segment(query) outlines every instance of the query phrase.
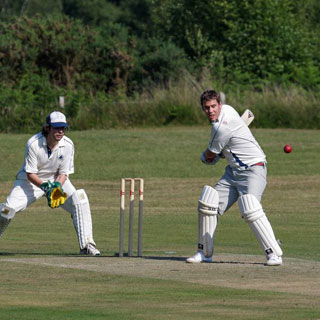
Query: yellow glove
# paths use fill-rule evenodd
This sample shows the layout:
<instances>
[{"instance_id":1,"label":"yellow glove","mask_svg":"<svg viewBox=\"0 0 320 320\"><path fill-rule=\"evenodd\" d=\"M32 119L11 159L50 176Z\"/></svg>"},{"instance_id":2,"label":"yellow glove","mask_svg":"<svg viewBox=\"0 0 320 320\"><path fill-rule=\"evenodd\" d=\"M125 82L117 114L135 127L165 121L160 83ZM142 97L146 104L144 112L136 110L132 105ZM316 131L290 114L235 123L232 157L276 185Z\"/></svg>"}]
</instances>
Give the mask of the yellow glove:
<instances>
[{"instance_id":1,"label":"yellow glove","mask_svg":"<svg viewBox=\"0 0 320 320\"><path fill-rule=\"evenodd\" d=\"M58 208L59 206L64 204L67 198L67 194L64 192L63 191L61 184L58 182L56 182L52 183L54 184L50 183L47 193L46 191L46 195L48 202L48 206L52 208Z\"/></svg>"}]
</instances>

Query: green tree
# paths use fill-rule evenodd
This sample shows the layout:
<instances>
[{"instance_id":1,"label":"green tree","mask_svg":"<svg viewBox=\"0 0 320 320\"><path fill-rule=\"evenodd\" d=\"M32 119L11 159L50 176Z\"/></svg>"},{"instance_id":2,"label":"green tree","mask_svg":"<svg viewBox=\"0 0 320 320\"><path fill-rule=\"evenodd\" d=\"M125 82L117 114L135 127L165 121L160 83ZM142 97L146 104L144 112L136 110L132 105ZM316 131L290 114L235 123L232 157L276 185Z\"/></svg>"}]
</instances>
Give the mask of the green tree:
<instances>
[{"instance_id":1,"label":"green tree","mask_svg":"<svg viewBox=\"0 0 320 320\"><path fill-rule=\"evenodd\" d=\"M3 19L9 16L16 15L20 15L21 9L25 0L0 0L0 14L2 19Z\"/></svg>"},{"instance_id":2,"label":"green tree","mask_svg":"<svg viewBox=\"0 0 320 320\"><path fill-rule=\"evenodd\" d=\"M117 19L118 22L128 27L131 33L136 35L140 37L154 37L154 27L151 14L152 6L152 0L122 0L118 1L118 6L121 13Z\"/></svg>"},{"instance_id":3,"label":"green tree","mask_svg":"<svg viewBox=\"0 0 320 320\"><path fill-rule=\"evenodd\" d=\"M54 14L61 13L62 11L62 0L45 0L47 1L39 0L24 0L21 7L20 14L21 16L25 15L30 17L35 15L36 14Z\"/></svg>"},{"instance_id":4,"label":"green tree","mask_svg":"<svg viewBox=\"0 0 320 320\"><path fill-rule=\"evenodd\" d=\"M115 22L120 14L120 10L114 5L110 2L106 0L63 0L63 10L64 14L74 18L82 20L84 24L89 24L95 26L111 22Z\"/></svg>"},{"instance_id":5,"label":"green tree","mask_svg":"<svg viewBox=\"0 0 320 320\"><path fill-rule=\"evenodd\" d=\"M190 0L164 0L160 2L153 1L153 18L159 30L159 36L163 39L170 38L198 63L200 68L206 66L211 70L213 75L220 73L222 66L228 76L238 82L257 82L261 80L282 82L286 80L297 81L298 70L310 68L316 75L319 71L313 60L314 49L315 44L308 29L303 26L296 17L292 0L206 0L202 1Z\"/></svg>"},{"instance_id":6,"label":"green tree","mask_svg":"<svg viewBox=\"0 0 320 320\"><path fill-rule=\"evenodd\" d=\"M25 74L48 75L52 84L58 86L72 88L92 86L92 92L100 89L107 90L111 86L114 76L120 81L122 75L127 78L126 74L131 68L120 59L121 56L128 56L127 61L132 60L125 51L126 47L118 40L121 33L121 27L108 25L109 38L106 37L106 33L102 33L84 26L79 20L73 20L67 17L55 16L38 17L31 19L25 17L10 23L0 23L0 36L0 81L14 85L18 84ZM119 64L125 71L118 72Z\"/></svg>"}]
</instances>

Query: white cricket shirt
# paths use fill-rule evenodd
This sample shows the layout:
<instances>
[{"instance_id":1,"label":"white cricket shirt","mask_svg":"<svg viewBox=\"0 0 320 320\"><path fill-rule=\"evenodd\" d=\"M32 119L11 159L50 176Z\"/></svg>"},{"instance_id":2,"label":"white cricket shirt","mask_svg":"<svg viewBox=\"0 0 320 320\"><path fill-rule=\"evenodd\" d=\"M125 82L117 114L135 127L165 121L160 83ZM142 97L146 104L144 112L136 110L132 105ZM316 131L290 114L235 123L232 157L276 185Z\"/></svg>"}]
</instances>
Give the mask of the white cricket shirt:
<instances>
[{"instance_id":1,"label":"white cricket shirt","mask_svg":"<svg viewBox=\"0 0 320 320\"><path fill-rule=\"evenodd\" d=\"M40 132L29 139L26 145L24 162L21 169L17 175L17 179L21 179L26 180L27 178L26 172L31 173L35 173L41 179L45 181L52 179L59 174L64 174L68 175L74 173L74 145L71 139L65 136L59 141L57 146L52 150L50 156L49 156L46 139L41 132Z\"/></svg>"},{"instance_id":2,"label":"white cricket shirt","mask_svg":"<svg viewBox=\"0 0 320 320\"><path fill-rule=\"evenodd\" d=\"M212 123L212 129L210 142L208 148L211 151L217 154L223 154L231 167L241 169L239 170L244 170L253 165L260 162L266 162L266 156L256 140L247 126L234 108L228 105L222 105L221 112L216 122Z\"/></svg>"}]
</instances>

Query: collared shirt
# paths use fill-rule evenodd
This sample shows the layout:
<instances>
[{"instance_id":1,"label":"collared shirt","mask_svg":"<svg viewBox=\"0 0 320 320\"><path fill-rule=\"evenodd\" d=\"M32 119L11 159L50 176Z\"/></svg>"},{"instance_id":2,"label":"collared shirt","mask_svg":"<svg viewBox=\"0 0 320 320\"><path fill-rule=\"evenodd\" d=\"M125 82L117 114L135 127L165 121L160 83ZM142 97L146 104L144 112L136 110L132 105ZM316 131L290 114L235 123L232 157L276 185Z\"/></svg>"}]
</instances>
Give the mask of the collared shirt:
<instances>
[{"instance_id":1,"label":"collared shirt","mask_svg":"<svg viewBox=\"0 0 320 320\"><path fill-rule=\"evenodd\" d=\"M228 105L223 105L219 116L216 122L212 123L211 139L208 148L211 151L217 154L223 154L231 167L243 170L258 162L266 162L266 157L263 151L248 127L243 121L235 109Z\"/></svg>"},{"instance_id":2,"label":"collared shirt","mask_svg":"<svg viewBox=\"0 0 320 320\"><path fill-rule=\"evenodd\" d=\"M51 154L48 154L48 151L46 137L40 132L29 139L26 145L25 152L25 158L21 169L17 175L17 179L22 179L26 181L27 177L26 173L35 173L41 179L45 181L51 179L60 174L64 174L68 175L74 173L74 145L71 139L65 136L60 140L55 148L51 150Z\"/></svg>"}]
</instances>

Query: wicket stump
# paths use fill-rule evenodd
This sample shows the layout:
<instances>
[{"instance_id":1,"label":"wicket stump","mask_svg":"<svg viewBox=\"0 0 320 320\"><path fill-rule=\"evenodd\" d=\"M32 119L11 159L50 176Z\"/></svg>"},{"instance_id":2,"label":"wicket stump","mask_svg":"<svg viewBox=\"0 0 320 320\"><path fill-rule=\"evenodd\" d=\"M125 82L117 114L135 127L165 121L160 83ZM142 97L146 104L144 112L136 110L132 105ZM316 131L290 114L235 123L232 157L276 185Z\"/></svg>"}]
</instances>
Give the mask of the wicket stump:
<instances>
[{"instance_id":1,"label":"wicket stump","mask_svg":"<svg viewBox=\"0 0 320 320\"><path fill-rule=\"evenodd\" d=\"M119 257L123 257L124 237L124 229L125 207L125 192L126 182L130 182L130 192L129 215L129 225L128 248L128 255L130 258L133 254L132 252L133 250L133 227L134 207L134 203L135 181L139 182L139 206L138 229L138 252L137 254L140 258L142 255L142 231L143 209L143 201L144 183L144 179L140 178L121 178L120 197L120 226L119 249Z\"/></svg>"}]
</instances>

